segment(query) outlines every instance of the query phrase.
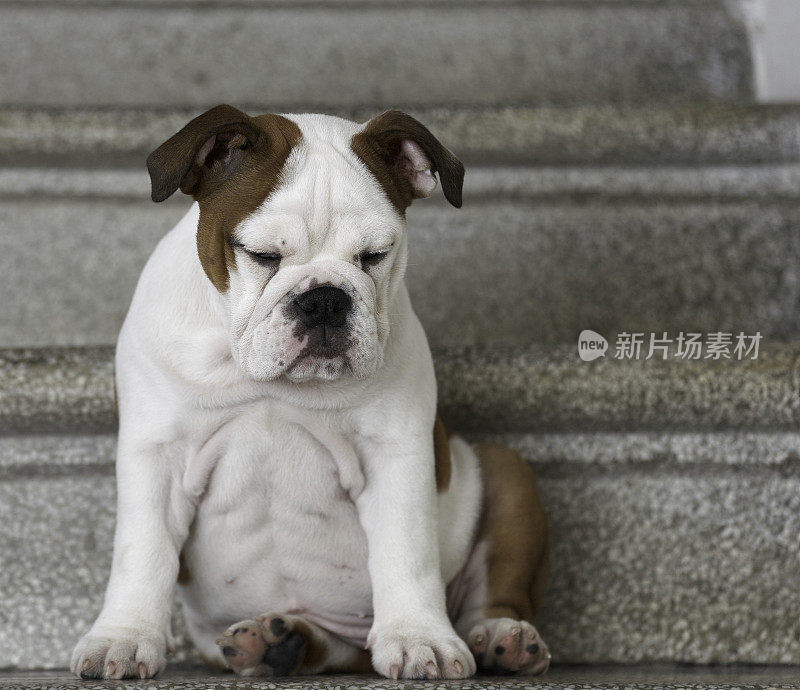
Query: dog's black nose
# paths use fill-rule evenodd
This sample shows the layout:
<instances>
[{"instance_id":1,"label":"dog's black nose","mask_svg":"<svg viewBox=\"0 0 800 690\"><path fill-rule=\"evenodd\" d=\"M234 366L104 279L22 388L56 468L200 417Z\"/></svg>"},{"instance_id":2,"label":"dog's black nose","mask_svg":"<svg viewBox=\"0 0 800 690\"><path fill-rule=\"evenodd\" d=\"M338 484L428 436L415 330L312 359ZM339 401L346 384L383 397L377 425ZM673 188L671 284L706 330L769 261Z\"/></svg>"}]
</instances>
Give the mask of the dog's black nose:
<instances>
[{"instance_id":1,"label":"dog's black nose","mask_svg":"<svg viewBox=\"0 0 800 690\"><path fill-rule=\"evenodd\" d=\"M323 324L329 326L343 326L346 321L347 314L352 304L351 297L341 289L330 286L322 286L307 291L298 296L294 302L296 314L301 323L309 329Z\"/></svg>"}]
</instances>

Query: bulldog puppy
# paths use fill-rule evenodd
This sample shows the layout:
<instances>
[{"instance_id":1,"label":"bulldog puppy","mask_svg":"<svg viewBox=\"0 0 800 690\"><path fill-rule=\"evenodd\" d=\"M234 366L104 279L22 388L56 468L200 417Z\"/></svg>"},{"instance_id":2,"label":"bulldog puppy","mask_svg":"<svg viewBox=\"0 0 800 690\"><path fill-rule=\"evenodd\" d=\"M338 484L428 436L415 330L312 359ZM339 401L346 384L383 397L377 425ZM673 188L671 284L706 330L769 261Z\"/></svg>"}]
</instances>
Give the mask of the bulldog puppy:
<instances>
[{"instance_id":1,"label":"bulldog puppy","mask_svg":"<svg viewBox=\"0 0 800 690\"><path fill-rule=\"evenodd\" d=\"M162 201L179 189L196 200L183 219L162 239L144 269L117 344L116 373L120 420L117 465L118 510L112 569L102 612L74 650L70 670L83 678L150 678L163 669L171 647L170 614L177 581L191 638L209 663L223 662L242 676L374 670L390 678L465 678L477 670L538 675L547 669L550 655L532 623L544 591L548 567L548 532L530 466L507 448L472 446L446 432L436 416L436 386L430 350L403 283L407 257L405 214L413 199L431 195L439 175L446 200L460 208L464 167L421 123L399 111L386 112L363 125L324 115L249 115L223 104L194 119L148 157L153 200Z\"/></svg>"}]
</instances>

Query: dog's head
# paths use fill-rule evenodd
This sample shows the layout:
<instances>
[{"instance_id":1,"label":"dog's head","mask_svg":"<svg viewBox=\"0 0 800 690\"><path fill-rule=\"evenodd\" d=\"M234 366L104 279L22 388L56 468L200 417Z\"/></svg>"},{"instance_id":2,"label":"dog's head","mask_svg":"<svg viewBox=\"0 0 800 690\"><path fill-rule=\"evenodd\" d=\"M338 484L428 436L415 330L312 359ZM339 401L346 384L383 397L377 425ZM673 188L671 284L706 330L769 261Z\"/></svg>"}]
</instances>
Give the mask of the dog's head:
<instances>
[{"instance_id":1,"label":"dog's head","mask_svg":"<svg viewBox=\"0 0 800 690\"><path fill-rule=\"evenodd\" d=\"M402 280L406 263L405 211L413 199L429 196L435 187L437 171L447 200L460 207L464 167L420 122L400 111L385 112L363 125L324 115L265 115L254 117L222 104L195 118L148 157L153 201L163 201L179 188L199 203L197 248L202 269L225 300L233 355L242 370L256 380L271 380L283 375L295 381L370 376L380 366L390 327L392 302Z\"/></svg>"}]
</instances>

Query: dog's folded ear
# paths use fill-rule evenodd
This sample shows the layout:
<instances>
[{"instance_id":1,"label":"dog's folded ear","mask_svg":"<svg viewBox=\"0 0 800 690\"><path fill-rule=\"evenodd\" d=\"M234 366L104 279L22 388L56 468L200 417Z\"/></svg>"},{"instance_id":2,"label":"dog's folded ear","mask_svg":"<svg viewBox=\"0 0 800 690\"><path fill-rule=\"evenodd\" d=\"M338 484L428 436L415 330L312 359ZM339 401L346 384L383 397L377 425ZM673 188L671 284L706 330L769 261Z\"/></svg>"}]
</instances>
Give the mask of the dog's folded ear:
<instances>
[{"instance_id":1,"label":"dog's folded ear","mask_svg":"<svg viewBox=\"0 0 800 690\"><path fill-rule=\"evenodd\" d=\"M436 179L434 173L438 172L445 197L454 207L461 207L464 167L460 160L450 151L421 123L409 115L397 110L391 110L378 115L367 123L362 130L353 137L352 148L376 177L393 203L402 213L414 199L430 196L436 185Z\"/></svg>"},{"instance_id":2,"label":"dog's folded ear","mask_svg":"<svg viewBox=\"0 0 800 690\"><path fill-rule=\"evenodd\" d=\"M257 127L250 116L229 105L218 105L190 121L186 126L151 153L147 159L147 166L151 181L151 195L154 202L164 201L178 189L196 199L201 198L220 185L238 169L245 155L246 150L259 144L265 135L264 131Z\"/></svg>"}]
</instances>

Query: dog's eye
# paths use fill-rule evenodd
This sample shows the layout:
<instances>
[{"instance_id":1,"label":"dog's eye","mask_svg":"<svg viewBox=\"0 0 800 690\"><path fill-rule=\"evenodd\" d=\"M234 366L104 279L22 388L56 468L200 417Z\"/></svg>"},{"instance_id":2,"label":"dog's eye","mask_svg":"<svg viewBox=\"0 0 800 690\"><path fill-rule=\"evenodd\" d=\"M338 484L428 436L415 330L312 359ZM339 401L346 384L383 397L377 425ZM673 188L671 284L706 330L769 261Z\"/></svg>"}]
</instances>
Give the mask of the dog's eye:
<instances>
[{"instance_id":1,"label":"dog's eye","mask_svg":"<svg viewBox=\"0 0 800 690\"><path fill-rule=\"evenodd\" d=\"M230 244L231 248L239 249L245 252L256 261L264 265L275 267L281 261L282 257L280 253L276 252L256 252L245 247L242 243L235 241L231 241Z\"/></svg>"},{"instance_id":2,"label":"dog's eye","mask_svg":"<svg viewBox=\"0 0 800 690\"><path fill-rule=\"evenodd\" d=\"M388 251L372 252L368 251L361 253L358 257L360 261L362 269L367 270L367 269L376 265L381 262L388 253Z\"/></svg>"},{"instance_id":3,"label":"dog's eye","mask_svg":"<svg viewBox=\"0 0 800 690\"><path fill-rule=\"evenodd\" d=\"M261 253L249 251L248 253L258 262L266 265L273 266L281 261L282 257L278 252L265 252Z\"/></svg>"}]
</instances>

